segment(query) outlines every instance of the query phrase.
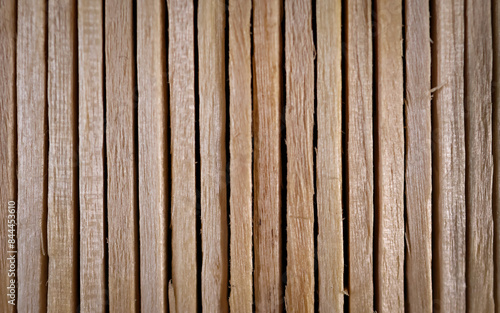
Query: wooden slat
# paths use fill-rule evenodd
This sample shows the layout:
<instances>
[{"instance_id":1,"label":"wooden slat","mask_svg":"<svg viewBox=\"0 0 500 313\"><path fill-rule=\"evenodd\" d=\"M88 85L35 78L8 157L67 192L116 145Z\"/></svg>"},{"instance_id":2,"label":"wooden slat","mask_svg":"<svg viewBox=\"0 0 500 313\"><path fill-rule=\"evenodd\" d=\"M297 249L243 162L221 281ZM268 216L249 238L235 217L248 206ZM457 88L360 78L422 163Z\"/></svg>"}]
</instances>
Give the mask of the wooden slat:
<instances>
[{"instance_id":1,"label":"wooden slat","mask_svg":"<svg viewBox=\"0 0 500 313\"><path fill-rule=\"evenodd\" d=\"M493 163L492 148L492 100L491 96L492 68L492 35L491 2L485 1L479 5L476 1L466 0L465 22L466 28L465 97L466 165L467 245L467 279L467 312L493 312L495 307L493 292L493 276L494 271L493 254L493 227L492 194Z\"/></svg>"},{"instance_id":2,"label":"wooden slat","mask_svg":"<svg viewBox=\"0 0 500 313\"><path fill-rule=\"evenodd\" d=\"M104 100L103 17L103 7L102 0L92 0L88 1L78 1L78 41L79 109L78 113L79 123L79 143L80 241L80 312L105 312L106 299L104 237L104 178Z\"/></svg>"},{"instance_id":3,"label":"wooden slat","mask_svg":"<svg viewBox=\"0 0 500 313\"><path fill-rule=\"evenodd\" d=\"M50 0L48 7L48 80L47 84L48 110L49 142L48 177L48 209L47 228L49 265L47 310L51 312L70 312L76 309L78 296L77 283L77 234L78 230L77 219L78 184L77 177L78 160L77 155L77 88L76 22L76 3L72 0L56 1Z\"/></svg>"},{"instance_id":4,"label":"wooden slat","mask_svg":"<svg viewBox=\"0 0 500 313\"><path fill-rule=\"evenodd\" d=\"M430 10L428 1L405 0L405 9L406 55L405 53L406 77L405 113L406 121L406 166L405 172L406 186L406 207L407 221L406 234L407 246L406 255L407 299L409 312L416 312L431 313L433 308L432 297L432 171L431 136L432 132L431 117L431 71Z\"/></svg>"},{"instance_id":5,"label":"wooden slat","mask_svg":"<svg viewBox=\"0 0 500 313\"><path fill-rule=\"evenodd\" d=\"M376 294L377 312L404 312L404 183L404 142L403 101L402 26L402 0L377 0L376 5L376 47L377 121L377 139L378 145L376 161L377 173L376 189L377 197L377 235L378 241L377 269Z\"/></svg>"},{"instance_id":6,"label":"wooden slat","mask_svg":"<svg viewBox=\"0 0 500 313\"><path fill-rule=\"evenodd\" d=\"M230 257L231 289L229 303L232 312L246 312L251 313L253 308L252 253L252 136L252 83L250 23L252 4L251 0L229 0L229 76L230 98L230 169L231 185L230 206L231 210L230 215L231 236L230 245Z\"/></svg>"},{"instance_id":7,"label":"wooden slat","mask_svg":"<svg viewBox=\"0 0 500 313\"><path fill-rule=\"evenodd\" d=\"M137 200L136 189L136 177L134 139L134 60L133 23L133 0L106 0L105 6L106 114L106 133L108 181L107 209L108 217L109 280L109 300L110 312L135 312L139 310L140 302L138 296L138 266L137 217L136 204Z\"/></svg>"},{"instance_id":8,"label":"wooden slat","mask_svg":"<svg viewBox=\"0 0 500 313\"><path fill-rule=\"evenodd\" d=\"M500 1L492 1L492 19L493 23L492 27L493 33L493 115L493 149L494 167L493 190L494 236L494 267L495 278L494 276L495 306L497 313L500 309L500 31L497 30L500 29Z\"/></svg>"},{"instance_id":9,"label":"wooden slat","mask_svg":"<svg viewBox=\"0 0 500 313\"><path fill-rule=\"evenodd\" d=\"M436 227L434 231L434 251L435 269L433 273L434 289L434 305L444 312L465 312L466 306L465 255L466 251L465 192L465 157L464 110L464 1L445 0L434 2L434 9L433 59L434 69L433 85L436 90L434 94L433 113L433 128L435 132L435 146L433 164L434 173L433 178L433 189L434 219Z\"/></svg>"},{"instance_id":10,"label":"wooden slat","mask_svg":"<svg viewBox=\"0 0 500 313\"><path fill-rule=\"evenodd\" d=\"M317 242L319 305L320 312L342 312L344 305L344 264L342 200L342 85L341 63L342 53L341 14L342 0L318 0L316 4L317 50L317 120L318 126L317 152L316 156L318 237Z\"/></svg>"},{"instance_id":11,"label":"wooden slat","mask_svg":"<svg viewBox=\"0 0 500 313\"><path fill-rule=\"evenodd\" d=\"M373 179L373 160L372 103L372 52L371 15L371 1L359 0L354 0L347 3L347 23L346 27L347 39L346 75L347 113L347 136L348 196L349 270L349 312L373 312Z\"/></svg>"},{"instance_id":12,"label":"wooden slat","mask_svg":"<svg viewBox=\"0 0 500 313\"><path fill-rule=\"evenodd\" d=\"M255 309L262 312L282 312L284 294L282 284L283 283L281 214L281 190L282 186L281 175L282 167L280 146L281 142L282 74L282 41L281 34L282 0L254 0L253 21L254 64L253 69L254 119L254 239L255 267L254 271Z\"/></svg>"},{"instance_id":13,"label":"wooden slat","mask_svg":"<svg viewBox=\"0 0 500 313\"><path fill-rule=\"evenodd\" d=\"M199 74L200 149L201 171L201 222L202 244L202 307L205 312L226 312L228 308L227 297L228 275L227 215L226 172L225 128L226 110L225 87L225 5L224 1L200 0L198 4L198 18L197 22L198 38Z\"/></svg>"},{"instance_id":14,"label":"wooden slat","mask_svg":"<svg viewBox=\"0 0 500 313\"><path fill-rule=\"evenodd\" d=\"M19 312L45 312L47 307L47 249L46 244L47 184L46 180L47 170L47 143L46 80L46 0L22 0L18 2L17 55L16 59L17 65L17 110L18 132L18 237L18 292L17 297L19 301L17 308Z\"/></svg>"}]
</instances>

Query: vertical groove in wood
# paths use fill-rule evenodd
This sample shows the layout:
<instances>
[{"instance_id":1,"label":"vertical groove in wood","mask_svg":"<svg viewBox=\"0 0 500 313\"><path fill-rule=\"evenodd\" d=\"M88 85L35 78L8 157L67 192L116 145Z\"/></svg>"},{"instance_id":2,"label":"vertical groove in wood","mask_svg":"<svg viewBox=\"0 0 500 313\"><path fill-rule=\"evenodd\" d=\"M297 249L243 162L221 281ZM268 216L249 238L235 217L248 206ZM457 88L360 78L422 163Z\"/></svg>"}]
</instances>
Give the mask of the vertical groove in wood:
<instances>
[{"instance_id":1,"label":"vertical groove in wood","mask_svg":"<svg viewBox=\"0 0 500 313\"><path fill-rule=\"evenodd\" d=\"M77 182L78 168L77 150L78 146L76 130L77 114L77 82L76 27L76 3L72 0L56 1L50 0L48 6L48 78L47 87L48 109L49 148L48 171L48 209L47 224L49 265L47 310L51 312L70 312L76 309L78 299L77 266L77 235L78 193Z\"/></svg>"},{"instance_id":2,"label":"vertical groove in wood","mask_svg":"<svg viewBox=\"0 0 500 313\"><path fill-rule=\"evenodd\" d=\"M108 217L109 285L110 312L135 312L139 310L140 302L138 298L138 276L137 235L136 222L137 216L136 207L136 178L134 140L134 75L133 0L106 0L105 5L105 38L106 82L106 127L108 178Z\"/></svg>"},{"instance_id":3,"label":"vertical groove in wood","mask_svg":"<svg viewBox=\"0 0 500 313\"><path fill-rule=\"evenodd\" d=\"M493 148L494 168L493 191L494 242L494 261L495 267L494 269L495 275L494 279L495 305L496 312L500 312L500 30L500 2L495 0L492 3L493 56L493 131Z\"/></svg>"},{"instance_id":4,"label":"vertical groove in wood","mask_svg":"<svg viewBox=\"0 0 500 313\"><path fill-rule=\"evenodd\" d=\"M254 121L253 125L255 134L254 141L254 238L255 268L254 272L255 296L255 309L260 312L279 312L283 309L282 264L281 197L282 184L281 179L282 168L281 159L281 143L282 73L282 40L281 36L282 0L255 0L253 11L253 31L254 53L253 79Z\"/></svg>"},{"instance_id":5,"label":"vertical groove in wood","mask_svg":"<svg viewBox=\"0 0 500 313\"><path fill-rule=\"evenodd\" d=\"M435 149L433 167L434 220L437 227L434 231L435 243L434 257L436 264L434 274L435 306L444 312L465 312L466 306L465 255L466 251L465 174L464 100L464 1L445 0L434 2L434 19L433 58L434 70L433 87L438 88L434 94L433 114L435 137Z\"/></svg>"},{"instance_id":6,"label":"vertical groove in wood","mask_svg":"<svg viewBox=\"0 0 500 313\"><path fill-rule=\"evenodd\" d=\"M89 1L78 1L78 50L79 65L78 70L79 80L79 110L78 114L79 122L79 155L80 231L80 312L104 312L106 303L105 266L104 239L104 178L104 101L103 22L103 7L102 0L91 0Z\"/></svg>"},{"instance_id":7,"label":"vertical groove in wood","mask_svg":"<svg viewBox=\"0 0 500 313\"><path fill-rule=\"evenodd\" d=\"M226 114L225 79L225 1L201 0L198 4L198 39L199 55L200 143L201 177L201 222L202 244L202 306L204 311L211 312L226 312L228 308L227 300L228 270L227 237L228 237L226 208L227 204L226 179L225 122Z\"/></svg>"},{"instance_id":8,"label":"vertical groove in wood","mask_svg":"<svg viewBox=\"0 0 500 313\"><path fill-rule=\"evenodd\" d=\"M409 312L415 312L432 313L432 301L432 168L431 135L432 131L431 120L431 64L430 17L429 2L424 0L419 1L405 0L405 11L406 53L405 58L406 64L406 93L405 98L406 136L406 170L405 174L406 184L405 192L406 196L407 224L406 230L407 248L406 258L407 298Z\"/></svg>"},{"instance_id":9,"label":"vertical groove in wood","mask_svg":"<svg viewBox=\"0 0 500 313\"><path fill-rule=\"evenodd\" d=\"M253 308L253 289L252 274L253 270L252 257L252 111L252 87L250 25L250 21L252 6L251 0L229 0L229 75L230 97L230 164L231 186L230 205L231 209L230 216L231 237L230 244L230 257L231 289L229 303L232 312L246 312L251 313Z\"/></svg>"},{"instance_id":10,"label":"vertical groove in wood","mask_svg":"<svg viewBox=\"0 0 500 313\"><path fill-rule=\"evenodd\" d=\"M17 298L20 299L17 309L21 312L45 312L47 308L47 256L46 235L47 185L46 181L47 169L47 158L46 91L46 9L46 0L20 0L18 4L17 72L17 93L18 149L18 240L18 291Z\"/></svg>"},{"instance_id":11,"label":"vertical groove in wood","mask_svg":"<svg viewBox=\"0 0 500 313\"><path fill-rule=\"evenodd\" d=\"M371 21L371 1L360 0L348 1L346 7L347 13L347 57L346 61L347 79L346 83L347 103L347 144L348 188L349 278L349 312L373 312L374 289L373 283L373 151L372 100L373 96L372 87L372 44Z\"/></svg>"}]
</instances>

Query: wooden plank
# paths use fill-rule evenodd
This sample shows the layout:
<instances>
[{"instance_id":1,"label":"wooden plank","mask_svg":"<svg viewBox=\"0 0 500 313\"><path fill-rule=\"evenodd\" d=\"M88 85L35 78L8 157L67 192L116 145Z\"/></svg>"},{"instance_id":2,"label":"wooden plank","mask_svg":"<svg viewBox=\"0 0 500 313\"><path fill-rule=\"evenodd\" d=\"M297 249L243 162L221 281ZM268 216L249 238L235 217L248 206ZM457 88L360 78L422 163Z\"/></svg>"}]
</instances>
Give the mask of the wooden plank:
<instances>
[{"instance_id":1,"label":"wooden plank","mask_svg":"<svg viewBox=\"0 0 500 313\"><path fill-rule=\"evenodd\" d=\"M494 246L494 271L495 275L494 279L495 305L496 312L500 312L500 32L497 30L500 29L500 1L492 1L492 6L493 54L493 129L493 150L494 166L493 189Z\"/></svg>"},{"instance_id":2,"label":"wooden plank","mask_svg":"<svg viewBox=\"0 0 500 313\"><path fill-rule=\"evenodd\" d=\"M77 234L78 230L77 219L78 183L77 140L77 74L76 70L77 60L76 50L77 38L75 18L76 18L76 3L72 0L56 1L50 0L48 6L48 83L47 87L48 107L49 144L48 167L48 207L47 228L49 265L47 310L51 312L67 312L76 310L78 296L77 283Z\"/></svg>"},{"instance_id":3,"label":"wooden plank","mask_svg":"<svg viewBox=\"0 0 500 313\"><path fill-rule=\"evenodd\" d=\"M169 0L167 3L168 7L169 39L168 47L169 53L170 116L171 129L172 195L171 209L172 247L172 288L169 288L169 305L172 312L197 312L197 295L195 291L197 287L196 231L196 199L195 160L195 136L194 59L194 9L192 1L178 0Z\"/></svg>"},{"instance_id":4,"label":"wooden plank","mask_svg":"<svg viewBox=\"0 0 500 313\"><path fill-rule=\"evenodd\" d=\"M253 308L253 287L252 274L253 270L252 249L252 132L252 83L250 23L252 4L251 0L229 0L229 75L230 99L230 173L231 183L230 206L231 210L230 215L231 236L230 245L230 257L231 289L229 301L231 311L251 313Z\"/></svg>"},{"instance_id":5,"label":"wooden plank","mask_svg":"<svg viewBox=\"0 0 500 313\"><path fill-rule=\"evenodd\" d=\"M434 250L435 270L433 274L435 297L434 305L444 312L465 312L466 306L465 255L466 248L465 203L465 162L464 105L464 1L445 0L434 3L433 65L435 64L433 85L436 90L434 94L433 115L433 127L435 131L435 150L433 162L434 173L433 177L434 209L434 220L437 227L434 231Z\"/></svg>"},{"instance_id":6,"label":"wooden plank","mask_svg":"<svg viewBox=\"0 0 500 313\"><path fill-rule=\"evenodd\" d=\"M17 110L18 132L18 239L18 292L17 297L19 301L17 309L21 312L45 312L47 308L47 249L46 245L47 235L46 223L47 213L47 183L46 179L47 171L47 144L46 73L46 14L47 6L45 0L22 0L18 2L17 45Z\"/></svg>"},{"instance_id":7,"label":"wooden plank","mask_svg":"<svg viewBox=\"0 0 500 313\"><path fill-rule=\"evenodd\" d=\"M18 251L15 242L17 240L15 222L16 212L17 190L16 165L17 161L16 140L16 80L15 64L16 42L16 0L3 1L0 7L0 65L0 109L0 185L0 205L4 208L0 220L0 241L2 245L0 252L0 285L9 287L0 298L0 311L7 313L14 312L15 308L14 304L18 303L15 295L17 280L9 259L17 261L16 254L8 251Z\"/></svg>"},{"instance_id":8,"label":"wooden plank","mask_svg":"<svg viewBox=\"0 0 500 313\"><path fill-rule=\"evenodd\" d=\"M405 56L406 76L406 93L405 106L406 128L406 168L405 172L406 186L406 203L407 225L406 231L407 249L406 254L407 300L409 312L420 312L431 313L433 308L432 297L432 165L431 136L432 132L431 117L431 66L430 15L429 1L419 1L405 0L405 10L406 52Z\"/></svg>"},{"instance_id":9,"label":"wooden plank","mask_svg":"<svg viewBox=\"0 0 500 313\"><path fill-rule=\"evenodd\" d=\"M404 144L403 99L402 28L402 0L377 0L375 4L376 8L376 37L377 43L376 47L377 117L377 139L378 145L376 161L377 173L376 191L377 195L377 234L378 242L377 269L376 294L377 312L404 312L404 202Z\"/></svg>"},{"instance_id":10,"label":"wooden plank","mask_svg":"<svg viewBox=\"0 0 500 313\"><path fill-rule=\"evenodd\" d=\"M202 244L202 309L208 312L226 312L228 308L227 297L228 275L227 214L226 171L225 126L226 121L225 74L225 3L220 1L200 0L198 4L198 14L197 27L198 31L200 130L201 189L201 222Z\"/></svg>"},{"instance_id":11,"label":"wooden plank","mask_svg":"<svg viewBox=\"0 0 500 313\"><path fill-rule=\"evenodd\" d=\"M105 280L104 225L105 221L104 208L104 104L103 14L103 7L102 0L92 0L88 1L78 1L78 40L79 110L78 114L79 122L79 140L80 216L80 308L81 312L105 312L107 286Z\"/></svg>"},{"instance_id":12,"label":"wooden plank","mask_svg":"<svg viewBox=\"0 0 500 313\"><path fill-rule=\"evenodd\" d=\"M105 4L105 45L106 87L106 132L108 183L107 209L108 215L109 282L109 302L110 312L134 312L139 311L138 267L137 214L136 174L134 140L134 78L133 1L129 0L107 0Z\"/></svg>"},{"instance_id":13,"label":"wooden plank","mask_svg":"<svg viewBox=\"0 0 500 313\"><path fill-rule=\"evenodd\" d=\"M467 247L466 281L467 285L467 312L493 312L495 307L493 292L494 265L493 260L493 223L492 200L493 167L492 144L492 100L491 96L492 68L492 29L491 2L487 1L478 5L476 1L466 0L466 24L465 101L466 165Z\"/></svg>"},{"instance_id":14,"label":"wooden plank","mask_svg":"<svg viewBox=\"0 0 500 313\"><path fill-rule=\"evenodd\" d=\"M373 312L374 287L373 281L373 171L372 80L372 45L371 22L371 1L356 0L347 2L347 23L346 27L347 39L346 75L347 113L347 140L348 192L349 274L349 312Z\"/></svg>"},{"instance_id":15,"label":"wooden plank","mask_svg":"<svg viewBox=\"0 0 500 313\"><path fill-rule=\"evenodd\" d=\"M319 305L320 312L342 312L344 308L344 267L342 197L342 85L341 63L342 53L341 14L342 0L318 0L316 4L317 56L317 149L316 155L318 236L317 241Z\"/></svg>"},{"instance_id":16,"label":"wooden plank","mask_svg":"<svg viewBox=\"0 0 500 313\"><path fill-rule=\"evenodd\" d=\"M278 0L254 0L253 21L254 64L253 68L254 92L254 180L254 247L255 259L254 268L255 310L263 312L281 312L283 308L283 291L282 280L283 270L282 261L281 200L282 176L281 151L281 137L282 79L282 39L281 35L282 1Z\"/></svg>"},{"instance_id":17,"label":"wooden plank","mask_svg":"<svg viewBox=\"0 0 500 313\"><path fill-rule=\"evenodd\" d=\"M314 187L313 154L314 98L314 57L315 49L312 35L312 2L307 0L287 1L285 7L285 18L286 22L285 37L286 77L286 125L287 133L286 137L287 151L287 270L286 307L288 312L314 312L314 306L314 209L313 203Z\"/></svg>"}]
</instances>

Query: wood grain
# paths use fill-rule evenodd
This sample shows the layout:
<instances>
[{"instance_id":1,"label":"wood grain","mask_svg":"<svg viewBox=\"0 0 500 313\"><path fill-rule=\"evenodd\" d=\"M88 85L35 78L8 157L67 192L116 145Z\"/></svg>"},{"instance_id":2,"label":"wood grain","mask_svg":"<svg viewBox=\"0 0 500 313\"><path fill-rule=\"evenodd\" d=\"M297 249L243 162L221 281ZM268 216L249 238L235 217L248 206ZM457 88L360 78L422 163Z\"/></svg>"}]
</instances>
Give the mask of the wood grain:
<instances>
[{"instance_id":1,"label":"wood grain","mask_svg":"<svg viewBox=\"0 0 500 313\"><path fill-rule=\"evenodd\" d=\"M248 0L229 0L229 77L230 99L230 173L231 183L230 206L230 225L231 229L230 250L230 270L231 276L230 281L231 289L229 301L231 312L244 312L251 313L253 308L253 287L252 274L253 270L252 249L252 117L252 77L250 25L252 2Z\"/></svg>"},{"instance_id":2,"label":"wood grain","mask_svg":"<svg viewBox=\"0 0 500 313\"><path fill-rule=\"evenodd\" d=\"M465 62L465 112L466 164L467 246L467 266L466 270L467 296L467 312L493 312L495 307L493 292L494 265L493 260L493 227L492 194L493 163L492 148L492 101L491 97L492 67L492 45L491 4L488 0L478 5L476 1L467 0L465 6L466 43Z\"/></svg>"},{"instance_id":3,"label":"wood grain","mask_svg":"<svg viewBox=\"0 0 500 313\"><path fill-rule=\"evenodd\" d=\"M198 4L198 18L197 23L198 35L199 69L200 152L201 166L201 222L202 244L202 308L208 312L226 312L228 308L227 297L228 275L228 232L226 207L227 205L226 174L225 124L226 115L225 78L225 1L200 0Z\"/></svg>"},{"instance_id":4,"label":"wood grain","mask_svg":"<svg viewBox=\"0 0 500 313\"><path fill-rule=\"evenodd\" d=\"M434 250L435 270L433 274L434 288L434 303L435 309L445 312L465 312L466 306L465 255L466 251L465 190L464 80L464 6L463 1L444 0L434 3L433 60L434 67L433 78L433 87L437 88L434 94L433 113L434 143L433 176L433 191L434 223L436 227L434 231Z\"/></svg>"},{"instance_id":5,"label":"wood grain","mask_svg":"<svg viewBox=\"0 0 500 313\"><path fill-rule=\"evenodd\" d=\"M197 295L195 291L197 287L196 231L196 191L195 168L195 132L194 63L194 9L192 1L178 0L168 0L169 43L168 41L169 58L170 111L171 143L171 171L172 176L171 187L172 198L171 207L172 249L172 288L169 288L169 306L172 312L197 312Z\"/></svg>"},{"instance_id":6,"label":"wood grain","mask_svg":"<svg viewBox=\"0 0 500 313\"><path fill-rule=\"evenodd\" d=\"M255 267L254 272L255 306L256 312L281 312L283 307L283 283L281 213L281 193L282 183L281 179L282 171L280 146L281 142L282 76L282 40L281 36L282 0L254 0L253 21L254 64L253 68L254 130L254 233L254 239Z\"/></svg>"},{"instance_id":7,"label":"wood grain","mask_svg":"<svg viewBox=\"0 0 500 313\"><path fill-rule=\"evenodd\" d=\"M105 312L106 296L104 236L105 215L104 201L104 97L103 20L103 4L101 0L91 0L89 1L78 1L78 43L79 107L78 112L79 126L79 147L80 237L80 312Z\"/></svg>"},{"instance_id":8,"label":"wood grain","mask_svg":"<svg viewBox=\"0 0 500 313\"><path fill-rule=\"evenodd\" d=\"M493 135L492 133L493 143L494 175L493 180L493 207L494 229L494 288L495 312L500 312L500 33L498 30L500 27L500 1L492 1L492 8L493 52L493 126Z\"/></svg>"},{"instance_id":9,"label":"wood grain","mask_svg":"<svg viewBox=\"0 0 500 313\"><path fill-rule=\"evenodd\" d=\"M118 312L122 313L139 311L140 304L139 293L139 275L137 213L136 174L134 140L135 133L134 128L134 93L135 77L133 30L133 0L106 0L105 5L105 43L106 87L106 132L108 183L107 207L108 217L109 281L109 304L110 312Z\"/></svg>"},{"instance_id":10,"label":"wood grain","mask_svg":"<svg viewBox=\"0 0 500 313\"><path fill-rule=\"evenodd\" d=\"M20 301L17 308L18 312L45 312L47 308L47 227L46 223L47 213L47 132L47 120L46 47L46 12L47 8L45 0L22 0L18 2L17 39L17 105L18 139L18 214L17 218L18 228L18 290L17 297Z\"/></svg>"},{"instance_id":11,"label":"wood grain","mask_svg":"<svg viewBox=\"0 0 500 313\"><path fill-rule=\"evenodd\" d=\"M371 1L355 0L347 2L347 23L346 27L347 41L346 73L347 117L347 153L348 179L347 186L348 190L349 276L349 312L373 312L373 294L374 296L373 278L373 166L372 85L372 45L371 22Z\"/></svg>"},{"instance_id":12,"label":"wood grain","mask_svg":"<svg viewBox=\"0 0 500 313\"><path fill-rule=\"evenodd\" d=\"M50 0L48 7L48 83L47 89L48 105L49 145L48 174L48 212L47 225L49 265L47 310L51 312L70 312L76 309L78 296L77 275L78 270L77 265L78 203L78 166L77 155L78 151L77 124L77 63L76 3L72 0L56 1Z\"/></svg>"},{"instance_id":13,"label":"wood grain","mask_svg":"<svg viewBox=\"0 0 500 313\"><path fill-rule=\"evenodd\" d=\"M405 106L406 128L406 163L405 176L406 216L407 220L406 231L407 248L406 253L407 302L409 312L432 313L432 301L432 165L431 136L432 132L431 117L431 69L430 10L428 1L419 1L405 0L405 28L406 36L405 40L406 48L405 60L406 72L406 93Z\"/></svg>"},{"instance_id":14,"label":"wood grain","mask_svg":"<svg viewBox=\"0 0 500 313\"><path fill-rule=\"evenodd\" d=\"M318 0L316 4L317 54L317 143L316 164L317 212L318 234L317 242L319 305L319 312L342 312L344 307L344 268L342 192L342 83L341 62L342 54L341 13L342 1L336 0Z\"/></svg>"}]
</instances>

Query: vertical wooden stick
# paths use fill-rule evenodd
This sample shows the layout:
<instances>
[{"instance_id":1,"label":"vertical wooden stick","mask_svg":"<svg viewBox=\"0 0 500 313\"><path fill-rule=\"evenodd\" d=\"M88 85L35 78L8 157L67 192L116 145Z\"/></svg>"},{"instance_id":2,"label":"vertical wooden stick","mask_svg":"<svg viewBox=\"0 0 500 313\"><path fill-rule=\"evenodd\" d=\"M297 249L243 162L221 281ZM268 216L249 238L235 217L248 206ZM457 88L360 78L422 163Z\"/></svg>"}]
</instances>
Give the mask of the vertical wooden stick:
<instances>
[{"instance_id":1,"label":"vertical wooden stick","mask_svg":"<svg viewBox=\"0 0 500 313\"><path fill-rule=\"evenodd\" d=\"M231 233L230 252L231 293L229 301L231 311L251 313L253 308L252 257L252 91L250 22L252 4L251 0L229 0L229 75L230 97L230 164L231 186L230 205L231 209L230 216Z\"/></svg>"},{"instance_id":2,"label":"vertical wooden stick","mask_svg":"<svg viewBox=\"0 0 500 313\"><path fill-rule=\"evenodd\" d=\"M17 309L20 312L45 312L47 308L47 263L46 230L47 188L46 177L47 173L46 142L46 99L46 4L45 0L20 0L18 4L17 59L17 110L18 132L18 237L18 292L17 297L19 301Z\"/></svg>"},{"instance_id":3,"label":"vertical wooden stick","mask_svg":"<svg viewBox=\"0 0 500 313\"><path fill-rule=\"evenodd\" d=\"M491 2L487 1L483 2L479 5L476 1L466 0L466 23L465 102L466 114L465 118L466 136L466 172L467 238L467 312L493 312L495 306L493 292L493 278L494 274L493 249L492 183L493 175L492 134L492 101L491 97L492 65L492 29Z\"/></svg>"},{"instance_id":4,"label":"vertical wooden stick","mask_svg":"<svg viewBox=\"0 0 500 313\"><path fill-rule=\"evenodd\" d=\"M319 295L319 312L342 312L344 301L344 264L342 210L342 86L341 60L342 56L341 29L341 12L342 0L318 0L316 4L317 48L317 110L318 144L316 160L317 186L318 248L318 273Z\"/></svg>"},{"instance_id":5,"label":"vertical wooden stick","mask_svg":"<svg viewBox=\"0 0 500 313\"><path fill-rule=\"evenodd\" d=\"M436 147L433 164L434 172L433 181L435 217L435 255L436 269L434 273L435 304L442 312L465 312L466 306L465 255L466 251L465 228L465 155L464 118L464 8L463 1L446 0L435 2L434 23L433 53L435 68L435 75L433 84L437 89L434 95L433 127L436 133Z\"/></svg>"},{"instance_id":6,"label":"vertical wooden stick","mask_svg":"<svg viewBox=\"0 0 500 313\"><path fill-rule=\"evenodd\" d=\"M407 241L406 266L407 286L408 296L407 301L410 312L431 313L433 309L432 304L432 170L431 135L432 131L431 120L431 64L430 17L429 2L423 0L419 1L405 0L406 62L406 97L405 101L406 127L406 170L405 174L406 184L406 199L407 221L406 237Z\"/></svg>"},{"instance_id":7,"label":"vertical wooden stick","mask_svg":"<svg viewBox=\"0 0 500 313\"><path fill-rule=\"evenodd\" d=\"M103 5L101 0L92 0L88 1L78 1L78 37L79 65L78 69L79 79L79 156L80 200L80 312L104 312L106 303L104 236L104 178L104 101L103 22Z\"/></svg>"},{"instance_id":8,"label":"vertical wooden stick","mask_svg":"<svg viewBox=\"0 0 500 313\"><path fill-rule=\"evenodd\" d=\"M105 5L106 99L106 116L107 124L106 129L108 176L108 191L109 283L110 312L135 312L139 310L140 302L138 298L138 255L136 198L136 177L134 139L134 78L133 9L133 0L106 0Z\"/></svg>"},{"instance_id":9,"label":"vertical wooden stick","mask_svg":"<svg viewBox=\"0 0 500 313\"><path fill-rule=\"evenodd\" d=\"M500 309L500 33L498 30L500 27L500 1L492 1L492 6L493 54L493 129L493 149L494 167L493 190L494 236L494 266L495 278L494 276L495 306L497 313Z\"/></svg>"},{"instance_id":10,"label":"vertical wooden stick","mask_svg":"<svg viewBox=\"0 0 500 313\"><path fill-rule=\"evenodd\" d=\"M281 312L283 305L282 270L281 193L282 184L281 179L281 130L282 56L281 22L282 14L282 0L255 0L253 10L254 72L254 126L255 136L254 141L254 238L255 264L254 280L255 288L255 309L260 312Z\"/></svg>"}]
</instances>

